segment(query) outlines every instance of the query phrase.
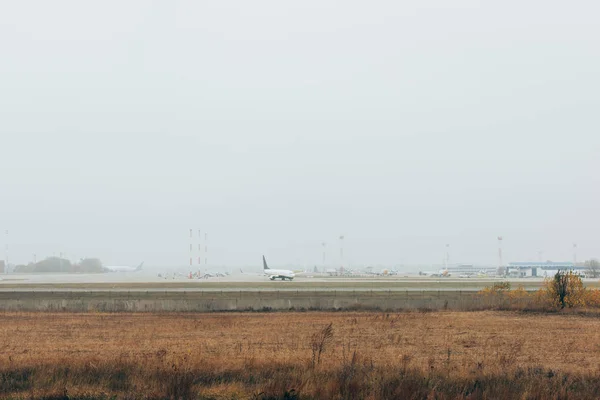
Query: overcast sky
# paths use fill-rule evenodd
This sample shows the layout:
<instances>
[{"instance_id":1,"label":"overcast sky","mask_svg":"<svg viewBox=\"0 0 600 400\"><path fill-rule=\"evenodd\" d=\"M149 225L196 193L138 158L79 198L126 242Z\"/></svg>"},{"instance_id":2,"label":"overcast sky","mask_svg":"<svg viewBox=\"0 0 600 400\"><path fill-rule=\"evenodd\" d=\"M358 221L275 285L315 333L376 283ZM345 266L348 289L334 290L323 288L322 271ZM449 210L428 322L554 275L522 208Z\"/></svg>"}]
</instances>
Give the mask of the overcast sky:
<instances>
[{"instance_id":1,"label":"overcast sky","mask_svg":"<svg viewBox=\"0 0 600 400\"><path fill-rule=\"evenodd\" d=\"M95 255L108 264L186 265L189 261L189 228L208 233L209 265L258 265L264 252L273 264L321 264L321 242L327 242L327 263L339 265L339 235L345 235L345 261L354 264L441 264L449 243L451 262L497 263L497 236L504 236L505 261L550 260L573 260L573 243L578 243L578 259L600 256L600 119L600 4L595 1L279 1L41 1L4 1L0 6L0 229L8 234L10 262L20 263L62 252L72 259Z\"/></svg>"}]
</instances>

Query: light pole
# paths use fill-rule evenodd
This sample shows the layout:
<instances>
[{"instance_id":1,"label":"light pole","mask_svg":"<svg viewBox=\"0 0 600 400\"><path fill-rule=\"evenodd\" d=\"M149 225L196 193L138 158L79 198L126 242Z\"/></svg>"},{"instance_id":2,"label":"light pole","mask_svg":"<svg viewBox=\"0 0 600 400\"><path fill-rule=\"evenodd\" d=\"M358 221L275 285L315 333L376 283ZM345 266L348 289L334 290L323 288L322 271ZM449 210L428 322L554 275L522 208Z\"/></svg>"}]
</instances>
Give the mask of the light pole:
<instances>
[{"instance_id":1,"label":"light pole","mask_svg":"<svg viewBox=\"0 0 600 400\"><path fill-rule=\"evenodd\" d=\"M5 232L6 239L5 246L5 258L6 268L8 271L9 261L9 232L7 229Z\"/></svg>"},{"instance_id":2,"label":"light pole","mask_svg":"<svg viewBox=\"0 0 600 400\"><path fill-rule=\"evenodd\" d=\"M189 229L189 243L190 241L189 248L189 262L191 268L193 265L193 243L192 245L193 237L193 229Z\"/></svg>"},{"instance_id":3,"label":"light pole","mask_svg":"<svg viewBox=\"0 0 600 400\"><path fill-rule=\"evenodd\" d=\"M503 238L502 236L498 236L498 249L499 265L498 270L501 275L505 275L506 271L505 273L503 262L502 245Z\"/></svg>"},{"instance_id":4,"label":"light pole","mask_svg":"<svg viewBox=\"0 0 600 400\"><path fill-rule=\"evenodd\" d=\"M340 239L340 256L341 268L342 274L344 271L344 235L341 235L339 239Z\"/></svg>"},{"instance_id":5,"label":"light pole","mask_svg":"<svg viewBox=\"0 0 600 400\"><path fill-rule=\"evenodd\" d=\"M200 231L200 229L198 229L198 272L200 269L201 264L202 266L202 242L201 244L202 238L202 234Z\"/></svg>"}]
</instances>

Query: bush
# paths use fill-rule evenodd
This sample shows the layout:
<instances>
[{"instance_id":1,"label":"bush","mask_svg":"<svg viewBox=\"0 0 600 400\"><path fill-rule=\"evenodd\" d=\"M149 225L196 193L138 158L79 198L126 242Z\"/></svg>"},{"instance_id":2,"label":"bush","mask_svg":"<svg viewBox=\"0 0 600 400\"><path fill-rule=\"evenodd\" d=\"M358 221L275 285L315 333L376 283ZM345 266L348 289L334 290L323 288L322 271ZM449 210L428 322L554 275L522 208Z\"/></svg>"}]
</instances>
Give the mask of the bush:
<instances>
[{"instance_id":1,"label":"bush","mask_svg":"<svg viewBox=\"0 0 600 400\"><path fill-rule=\"evenodd\" d=\"M588 289L584 288L583 283L579 275L571 271L560 271L552 278L546 279L542 288L535 292L527 292L521 285L515 290L511 290L509 282L501 282L485 288L477 294L481 296L489 303L485 305L489 308L514 309L531 309L544 310L587 307L600 307L600 290L596 289Z\"/></svg>"},{"instance_id":2,"label":"bush","mask_svg":"<svg viewBox=\"0 0 600 400\"><path fill-rule=\"evenodd\" d=\"M482 290L478 293L480 294L487 295L496 295L510 292L511 288L511 283L506 281L505 282L501 282L495 283L491 286L486 287Z\"/></svg>"},{"instance_id":3,"label":"bush","mask_svg":"<svg viewBox=\"0 0 600 400\"><path fill-rule=\"evenodd\" d=\"M572 271L560 271L551 279L546 280L544 290L552 307L564 309L565 307L572 308L585 306L586 291L580 277Z\"/></svg>"}]
</instances>

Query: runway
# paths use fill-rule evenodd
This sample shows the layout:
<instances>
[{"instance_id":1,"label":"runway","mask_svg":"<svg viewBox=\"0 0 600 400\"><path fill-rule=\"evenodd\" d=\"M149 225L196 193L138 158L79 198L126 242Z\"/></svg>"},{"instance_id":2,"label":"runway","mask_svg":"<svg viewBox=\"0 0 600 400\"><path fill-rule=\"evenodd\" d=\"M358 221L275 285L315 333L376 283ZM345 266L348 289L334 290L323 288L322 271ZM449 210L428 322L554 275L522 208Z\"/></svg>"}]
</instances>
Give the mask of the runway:
<instances>
[{"instance_id":1,"label":"runway","mask_svg":"<svg viewBox=\"0 0 600 400\"><path fill-rule=\"evenodd\" d=\"M168 280L147 272L143 273L86 274L36 274L2 275L0 283L0 311L149 312L281 311L298 310L314 311L335 310L429 310L441 309L472 310L506 306L503 302L511 300L499 298L491 299L478 293L482 289L504 280L500 279L450 278L431 278L419 276L350 276L338 277L307 275L298 276L292 281L271 281L265 276L258 274L241 274L203 279L190 279L182 275L170 276ZM540 279L517 279L510 281L512 288L522 287L528 291L538 290L545 282ZM598 280L586 280L586 287L598 287Z\"/></svg>"},{"instance_id":2,"label":"runway","mask_svg":"<svg viewBox=\"0 0 600 400\"><path fill-rule=\"evenodd\" d=\"M0 275L0 291L125 291L180 292L203 291L332 291L417 291L429 290L440 291L477 291L504 280L499 278L431 278L419 276L353 276L335 277L311 274L299 275L292 281L271 281L265 276L258 273L240 274L204 279L191 279L183 275L171 275L166 279L153 273L142 271L143 272L91 274L10 274ZM538 290L544 283L542 279L529 279L509 279L513 289L522 286L527 290ZM598 287L598 280L589 280L585 282L587 287Z\"/></svg>"}]
</instances>

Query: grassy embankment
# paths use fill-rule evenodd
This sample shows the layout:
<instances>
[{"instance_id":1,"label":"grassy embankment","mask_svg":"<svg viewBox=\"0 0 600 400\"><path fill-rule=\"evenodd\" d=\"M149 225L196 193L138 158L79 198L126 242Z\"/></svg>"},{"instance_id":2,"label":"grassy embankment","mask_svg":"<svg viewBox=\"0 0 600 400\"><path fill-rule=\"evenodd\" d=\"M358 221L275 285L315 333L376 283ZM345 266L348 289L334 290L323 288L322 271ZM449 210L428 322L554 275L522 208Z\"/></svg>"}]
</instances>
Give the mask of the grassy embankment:
<instances>
[{"instance_id":1,"label":"grassy embankment","mask_svg":"<svg viewBox=\"0 0 600 400\"><path fill-rule=\"evenodd\" d=\"M488 312L394 313L366 313L349 312L327 313L177 314L90 314L10 313L0 314L0 398L178 398L286 398L354 398L600 398L600 319L564 314L532 314ZM322 336L330 323L332 328L330 337Z\"/></svg>"}]
</instances>

